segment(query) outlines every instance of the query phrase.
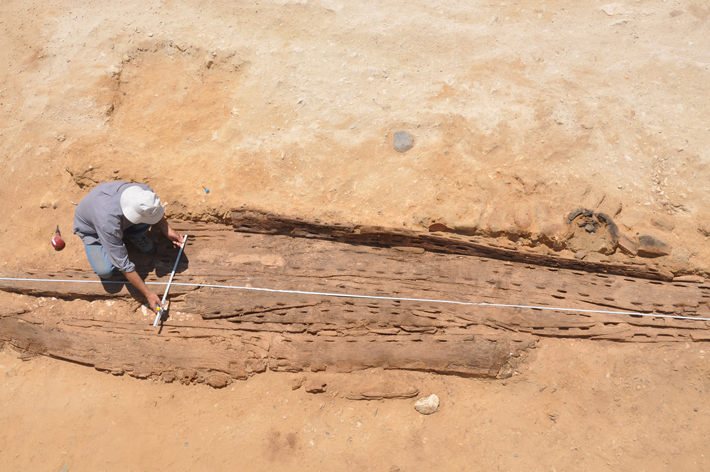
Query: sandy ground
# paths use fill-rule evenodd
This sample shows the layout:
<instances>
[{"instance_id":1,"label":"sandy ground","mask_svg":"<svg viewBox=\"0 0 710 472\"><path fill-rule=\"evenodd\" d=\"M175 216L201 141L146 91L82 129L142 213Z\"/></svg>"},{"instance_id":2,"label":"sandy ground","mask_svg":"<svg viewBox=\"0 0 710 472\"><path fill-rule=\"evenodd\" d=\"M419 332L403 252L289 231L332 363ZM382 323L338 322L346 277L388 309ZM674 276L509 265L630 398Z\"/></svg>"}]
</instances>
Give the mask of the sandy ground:
<instances>
[{"instance_id":1,"label":"sandy ground","mask_svg":"<svg viewBox=\"0 0 710 472\"><path fill-rule=\"evenodd\" d=\"M7 348L0 353L0 440L1 470L75 470L366 470L403 471L430 470L650 471L668 470L703 471L710 467L709 445L710 419L707 396L710 387L705 346L699 344L637 345L550 339L540 343L519 373L506 381L486 381L409 372L364 372L357 374L320 374L319 378L332 385L373 376L414 386L424 394L436 393L442 401L438 412L426 417L413 410L414 400L352 401L328 394L310 394L290 387L297 375L267 373L219 390L200 385L188 387L113 376L75 365L41 357L23 361Z\"/></svg>"},{"instance_id":2,"label":"sandy ground","mask_svg":"<svg viewBox=\"0 0 710 472\"><path fill-rule=\"evenodd\" d=\"M710 228L704 209L710 205L709 177L710 40L706 34L710 10L700 2L646 0L606 5L601 2L476 2L472 3L295 1L247 2L4 2L0 8L3 36L0 57L0 122L2 146L3 202L2 264L10 269L38 261L58 267L83 263L78 250L55 255L45 242L57 223L68 235L75 203L97 182L117 178L150 183L169 205L169 216L197 219L216 218L241 205L297 215L399 227L422 227L434 221L483 233L508 230L534 233L551 221L557 223L578 206L607 212L632 236L649 229L675 249L668 262L709 270L706 239ZM414 149L402 154L393 150L392 139L396 130L407 130L415 139Z\"/></svg>"},{"instance_id":3,"label":"sandy ground","mask_svg":"<svg viewBox=\"0 0 710 472\"><path fill-rule=\"evenodd\" d=\"M116 178L150 183L166 203L169 217L213 221L242 205L313 218L419 229L435 222L485 235L517 231L532 240L544 225L556 224L579 206L609 213L629 237L647 231L669 244L673 251L660 260L671 270L709 274L710 136L710 9L704 2L679 0L450 2L398 1L197 1L50 2L7 0L0 4L0 233L0 270L88 267L79 239L70 235L74 206L96 183ZM363 403L291 390L288 375L263 374L218 391L201 386L164 385L106 374L40 357L23 363L14 352L2 351L0 466L2 470L134 470L203 470L209 468L348 470L708 470L706 345L628 345L544 340L519 375L504 383L395 372L419 388L442 396L442 409L430 418L417 414L409 400ZM414 136L414 148L403 154L392 149L393 133L401 129ZM48 242L58 224L69 246L56 253Z\"/></svg>"}]
</instances>

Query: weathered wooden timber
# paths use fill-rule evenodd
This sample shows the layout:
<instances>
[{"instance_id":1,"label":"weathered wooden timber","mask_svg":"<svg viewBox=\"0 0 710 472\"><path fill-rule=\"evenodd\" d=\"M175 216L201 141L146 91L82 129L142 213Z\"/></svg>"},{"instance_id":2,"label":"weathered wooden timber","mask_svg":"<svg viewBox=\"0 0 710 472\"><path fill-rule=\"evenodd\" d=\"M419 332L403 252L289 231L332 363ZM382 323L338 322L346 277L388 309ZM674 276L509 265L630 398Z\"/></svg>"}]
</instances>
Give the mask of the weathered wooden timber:
<instances>
[{"instance_id":1,"label":"weathered wooden timber","mask_svg":"<svg viewBox=\"0 0 710 472\"><path fill-rule=\"evenodd\" d=\"M0 313L0 339L22 349L96 367L113 373L173 380L206 382L215 386L264 371L352 371L369 368L408 369L469 376L504 377L511 375L516 359L539 338L549 336L635 342L710 341L709 322L576 311L586 309L710 317L710 284L703 281L673 282L534 264L462 253L459 241L451 252L440 250L448 240L431 245L430 233L398 240L378 238L362 240L338 225L327 234L325 224L320 230L324 237L295 237L280 223L268 231L268 221L259 229L217 225L177 223L176 228L191 235L184 259L179 265L171 292L171 313L160 332L151 326L152 317L135 302L124 286L108 294L100 284L46 282L0 281L0 290L30 295L21 299L5 292ZM150 282L165 282L177 252L162 241L157 254L137 259L137 270ZM395 297L391 299L354 298L188 286L180 283L215 284L324 293ZM36 270L2 276L50 279L99 280L82 266L58 273ZM449 304L453 301L566 308L572 311ZM406 298L428 299L441 301L411 301Z\"/></svg>"},{"instance_id":2,"label":"weathered wooden timber","mask_svg":"<svg viewBox=\"0 0 710 472\"><path fill-rule=\"evenodd\" d=\"M364 225L346 224L331 224L318 221L311 221L249 209L232 211L231 222L235 231L265 234L276 234L329 240L361 245L365 244L386 247L420 248L433 252L475 256L552 267L662 280L673 280L673 274L656 266L651 262L641 262L630 260L619 262L592 262L548 254L531 252L513 246L501 245L481 237L456 233L452 230L429 232Z\"/></svg>"}]
</instances>

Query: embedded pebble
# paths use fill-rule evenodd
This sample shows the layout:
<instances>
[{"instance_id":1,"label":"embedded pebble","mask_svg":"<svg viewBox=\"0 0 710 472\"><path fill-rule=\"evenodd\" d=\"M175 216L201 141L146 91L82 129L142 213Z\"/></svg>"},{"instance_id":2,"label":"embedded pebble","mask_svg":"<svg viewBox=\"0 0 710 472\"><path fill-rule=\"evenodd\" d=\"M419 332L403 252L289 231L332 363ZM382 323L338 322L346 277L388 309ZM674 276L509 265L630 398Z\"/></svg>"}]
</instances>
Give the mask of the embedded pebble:
<instances>
[{"instance_id":1,"label":"embedded pebble","mask_svg":"<svg viewBox=\"0 0 710 472\"><path fill-rule=\"evenodd\" d=\"M433 394L428 397L424 397L420 399L415 403L414 408L420 413L426 415L432 414L437 411L440 403L438 396Z\"/></svg>"},{"instance_id":2,"label":"embedded pebble","mask_svg":"<svg viewBox=\"0 0 710 472\"><path fill-rule=\"evenodd\" d=\"M401 153L406 152L412 148L414 143L413 139L411 135L405 131L398 131L394 133L394 139L393 144L396 151Z\"/></svg>"}]
</instances>

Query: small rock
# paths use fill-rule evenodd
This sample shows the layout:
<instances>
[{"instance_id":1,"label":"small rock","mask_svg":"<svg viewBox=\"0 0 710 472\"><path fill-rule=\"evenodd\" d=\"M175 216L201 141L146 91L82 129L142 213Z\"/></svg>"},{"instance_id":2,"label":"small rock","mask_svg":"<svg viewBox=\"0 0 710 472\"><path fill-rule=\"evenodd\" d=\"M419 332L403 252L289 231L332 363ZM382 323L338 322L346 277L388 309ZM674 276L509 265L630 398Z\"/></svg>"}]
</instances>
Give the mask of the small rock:
<instances>
[{"instance_id":1,"label":"small rock","mask_svg":"<svg viewBox=\"0 0 710 472\"><path fill-rule=\"evenodd\" d=\"M587 254L584 251L580 250L576 252L574 256L575 258L581 260L585 258Z\"/></svg>"},{"instance_id":2,"label":"small rock","mask_svg":"<svg viewBox=\"0 0 710 472\"><path fill-rule=\"evenodd\" d=\"M208 69L211 68L214 63L214 60L212 56L207 56L205 59L205 64Z\"/></svg>"},{"instance_id":3,"label":"small rock","mask_svg":"<svg viewBox=\"0 0 710 472\"><path fill-rule=\"evenodd\" d=\"M395 151L403 153L406 152L412 148L414 143L413 138L410 134L405 131L398 131L394 133L394 140L393 142Z\"/></svg>"},{"instance_id":4,"label":"small rock","mask_svg":"<svg viewBox=\"0 0 710 472\"><path fill-rule=\"evenodd\" d=\"M218 373L213 373L207 376L206 380L205 380L208 385L214 388L222 388L226 386L231 382L231 378L228 374L220 372L216 372Z\"/></svg>"},{"instance_id":5,"label":"small rock","mask_svg":"<svg viewBox=\"0 0 710 472\"><path fill-rule=\"evenodd\" d=\"M656 257L668 255L671 251L671 247L666 243L653 235L643 234L638 237L638 255L642 257Z\"/></svg>"},{"instance_id":6,"label":"small rock","mask_svg":"<svg viewBox=\"0 0 710 472\"><path fill-rule=\"evenodd\" d=\"M306 380L306 377L301 376L296 378L292 380L291 386L292 390L298 390L303 384Z\"/></svg>"},{"instance_id":7,"label":"small rock","mask_svg":"<svg viewBox=\"0 0 710 472\"><path fill-rule=\"evenodd\" d=\"M433 394L428 397L421 398L415 403L414 408L420 413L426 415L432 414L437 411L440 403L438 396Z\"/></svg>"},{"instance_id":8,"label":"small rock","mask_svg":"<svg viewBox=\"0 0 710 472\"><path fill-rule=\"evenodd\" d=\"M322 393L326 391L327 384L325 382L317 380L311 380L306 383L304 387L306 392L311 393Z\"/></svg>"},{"instance_id":9,"label":"small rock","mask_svg":"<svg viewBox=\"0 0 710 472\"><path fill-rule=\"evenodd\" d=\"M638 244L634 240L622 233L623 234L619 234L618 243L618 247L625 253L633 256L637 255L638 251Z\"/></svg>"}]
</instances>

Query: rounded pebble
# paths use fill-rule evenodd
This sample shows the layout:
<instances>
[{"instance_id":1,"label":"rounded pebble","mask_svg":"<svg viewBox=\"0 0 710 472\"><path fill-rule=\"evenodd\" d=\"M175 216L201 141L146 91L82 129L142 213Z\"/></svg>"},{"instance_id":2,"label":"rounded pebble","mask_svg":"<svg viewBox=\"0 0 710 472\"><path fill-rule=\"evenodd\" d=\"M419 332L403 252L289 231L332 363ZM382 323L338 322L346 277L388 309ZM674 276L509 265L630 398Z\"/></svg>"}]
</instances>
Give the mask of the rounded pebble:
<instances>
[{"instance_id":1,"label":"rounded pebble","mask_svg":"<svg viewBox=\"0 0 710 472\"><path fill-rule=\"evenodd\" d=\"M428 397L424 397L420 399L415 403L414 407L418 412L422 414L427 415L431 414L437 411L440 403L438 396L433 394Z\"/></svg>"},{"instance_id":2,"label":"rounded pebble","mask_svg":"<svg viewBox=\"0 0 710 472\"><path fill-rule=\"evenodd\" d=\"M394 133L394 141L393 143L395 151L403 153L406 152L412 148L414 143L413 137L405 131L398 131Z\"/></svg>"}]
</instances>

